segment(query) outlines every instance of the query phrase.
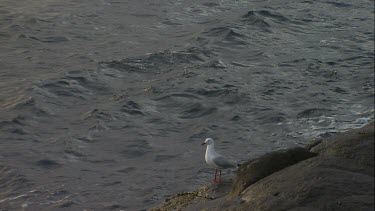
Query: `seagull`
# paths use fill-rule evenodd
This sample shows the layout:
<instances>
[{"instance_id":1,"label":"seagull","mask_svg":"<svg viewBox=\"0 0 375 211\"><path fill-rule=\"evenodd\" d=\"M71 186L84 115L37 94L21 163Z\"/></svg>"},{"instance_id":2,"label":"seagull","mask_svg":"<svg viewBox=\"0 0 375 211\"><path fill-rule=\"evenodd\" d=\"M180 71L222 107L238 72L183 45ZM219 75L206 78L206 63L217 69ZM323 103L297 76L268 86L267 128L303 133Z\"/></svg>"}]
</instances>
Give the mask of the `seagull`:
<instances>
[{"instance_id":1,"label":"seagull","mask_svg":"<svg viewBox=\"0 0 375 211\"><path fill-rule=\"evenodd\" d=\"M211 138L207 138L202 145L207 145L205 156L205 159L208 165L214 168L215 168L215 176L213 181L216 182L220 182L221 178L221 170L223 169L232 168L236 168L237 164L234 162L229 160L225 157L217 153L214 148L214 140ZM217 175L219 171L219 176L217 179Z\"/></svg>"}]
</instances>

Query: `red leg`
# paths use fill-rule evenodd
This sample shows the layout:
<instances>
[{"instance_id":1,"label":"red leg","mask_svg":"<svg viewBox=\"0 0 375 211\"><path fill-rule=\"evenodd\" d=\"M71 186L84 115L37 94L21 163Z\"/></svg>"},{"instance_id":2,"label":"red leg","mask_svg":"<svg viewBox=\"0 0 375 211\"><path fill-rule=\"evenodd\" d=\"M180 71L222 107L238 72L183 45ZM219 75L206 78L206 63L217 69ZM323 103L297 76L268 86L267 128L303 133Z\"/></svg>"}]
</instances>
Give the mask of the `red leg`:
<instances>
[{"instance_id":1,"label":"red leg","mask_svg":"<svg viewBox=\"0 0 375 211\"><path fill-rule=\"evenodd\" d=\"M215 176L213 181L216 182L217 182L217 169L215 169Z\"/></svg>"}]
</instances>

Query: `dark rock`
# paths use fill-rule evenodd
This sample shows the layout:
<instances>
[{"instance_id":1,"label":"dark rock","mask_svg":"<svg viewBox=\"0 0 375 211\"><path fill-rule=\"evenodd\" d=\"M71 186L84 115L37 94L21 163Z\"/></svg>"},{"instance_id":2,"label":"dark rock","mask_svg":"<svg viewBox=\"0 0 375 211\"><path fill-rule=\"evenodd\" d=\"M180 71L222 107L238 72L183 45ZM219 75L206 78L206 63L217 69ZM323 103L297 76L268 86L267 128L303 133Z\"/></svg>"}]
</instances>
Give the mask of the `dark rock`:
<instances>
[{"instance_id":1,"label":"dark rock","mask_svg":"<svg viewBox=\"0 0 375 211\"><path fill-rule=\"evenodd\" d=\"M308 142L305 146L306 149L310 150L314 147L321 143L322 141L322 139L314 139L316 140L312 140Z\"/></svg>"},{"instance_id":2,"label":"dark rock","mask_svg":"<svg viewBox=\"0 0 375 211\"><path fill-rule=\"evenodd\" d=\"M154 211L175 210L202 210L197 207L203 206L207 206L206 202L210 204L213 202L215 205L215 200L223 197L227 195L230 189L233 180L224 180L219 183L213 183L207 184L192 192L188 192L178 193L171 196L166 199L162 204L157 207L151 209L148 211Z\"/></svg>"},{"instance_id":3,"label":"dark rock","mask_svg":"<svg viewBox=\"0 0 375 211\"><path fill-rule=\"evenodd\" d=\"M324 140L319 144L311 149L312 152L333 156L346 159L352 159L356 161L360 165L364 165L364 167L374 167L374 122L362 128L353 130L336 135L331 137ZM371 174L374 175L374 173Z\"/></svg>"},{"instance_id":4,"label":"dark rock","mask_svg":"<svg viewBox=\"0 0 375 211\"><path fill-rule=\"evenodd\" d=\"M326 159L319 156L289 167L273 174L272 176L265 178L258 183L254 184L245 190L242 195L242 199L245 200L246 207L252 207L256 210L268 210L273 211L282 210L286 210L302 206L323 210L341 210L337 203L345 198L353 196L369 195L373 195L374 181L372 176L367 175L345 170L339 169L329 165L325 165ZM362 205L360 201L352 202L357 204L357 210L364 210L360 208L366 207L366 203L371 205L371 201L363 202ZM274 192L280 193L275 197ZM317 161L320 165L316 165ZM330 164L335 163L331 161Z\"/></svg>"},{"instance_id":5,"label":"dark rock","mask_svg":"<svg viewBox=\"0 0 375 211\"><path fill-rule=\"evenodd\" d=\"M325 140L313 147L312 151L320 154L316 157L308 159L274 173L247 188L240 196L245 202L241 204L241 209L248 208L252 210L300 210L374 210L374 125L373 123L365 127L353 130L333 136Z\"/></svg>"},{"instance_id":6,"label":"dark rock","mask_svg":"<svg viewBox=\"0 0 375 211\"><path fill-rule=\"evenodd\" d=\"M328 210L332 211L351 210L374 210L374 122L362 128L352 130L321 140L311 142L304 148L293 148L288 150L272 152L242 164L238 171L236 180L231 187L231 180L223 183L206 185L195 191L189 193L175 194L154 210L196 210L239 211L244 210L279 211L309 211Z\"/></svg>"},{"instance_id":7,"label":"dark rock","mask_svg":"<svg viewBox=\"0 0 375 211\"><path fill-rule=\"evenodd\" d=\"M268 153L256 159L247 162L241 165L237 173L237 176L233 185L231 191L229 195L232 198L237 196L245 189L249 186L264 178L265 177L286 167L294 164L300 161L316 156L317 154L313 153L306 149L299 147L283 150Z\"/></svg>"}]
</instances>

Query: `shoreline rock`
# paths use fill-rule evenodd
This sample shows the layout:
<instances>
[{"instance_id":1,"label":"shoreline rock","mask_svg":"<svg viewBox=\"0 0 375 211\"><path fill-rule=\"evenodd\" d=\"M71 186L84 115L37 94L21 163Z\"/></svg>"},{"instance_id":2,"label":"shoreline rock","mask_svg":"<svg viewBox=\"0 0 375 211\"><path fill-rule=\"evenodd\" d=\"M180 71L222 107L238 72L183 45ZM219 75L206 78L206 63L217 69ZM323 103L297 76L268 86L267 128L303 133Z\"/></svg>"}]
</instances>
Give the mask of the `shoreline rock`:
<instances>
[{"instance_id":1,"label":"shoreline rock","mask_svg":"<svg viewBox=\"0 0 375 211\"><path fill-rule=\"evenodd\" d=\"M259 158L250 160L241 165L234 180L229 179L219 183L207 184L192 192L175 194L168 198L157 207L150 209L150 211L169 210L260 210L270 211L287 210L293 211L302 210L308 211L319 210L374 210L374 123L370 123L364 127L337 134L326 139L311 142L304 148L299 147L267 153Z\"/></svg>"}]
</instances>

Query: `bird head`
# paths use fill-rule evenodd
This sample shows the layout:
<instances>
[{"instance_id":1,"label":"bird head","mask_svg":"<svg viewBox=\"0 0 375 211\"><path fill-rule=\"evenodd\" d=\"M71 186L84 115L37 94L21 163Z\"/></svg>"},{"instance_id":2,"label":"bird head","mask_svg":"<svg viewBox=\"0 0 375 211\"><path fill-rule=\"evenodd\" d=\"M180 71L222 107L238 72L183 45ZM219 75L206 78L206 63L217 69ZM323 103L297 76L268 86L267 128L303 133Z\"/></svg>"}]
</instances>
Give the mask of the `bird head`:
<instances>
[{"instance_id":1,"label":"bird head","mask_svg":"<svg viewBox=\"0 0 375 211\"><path fill-rule=\"evenodd\" d=\"M201 144L203 145L207 145L205 144L210 145L214 144L214 142L212 138L208 138Z\"/></svg>"}]
</instances>

